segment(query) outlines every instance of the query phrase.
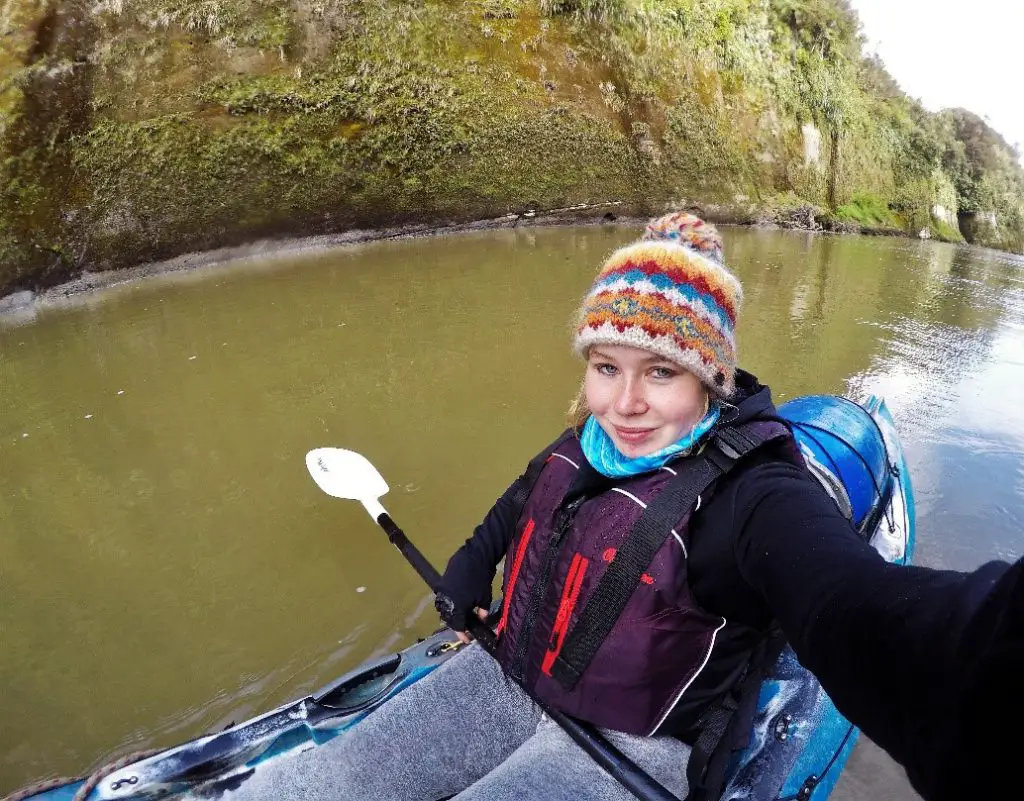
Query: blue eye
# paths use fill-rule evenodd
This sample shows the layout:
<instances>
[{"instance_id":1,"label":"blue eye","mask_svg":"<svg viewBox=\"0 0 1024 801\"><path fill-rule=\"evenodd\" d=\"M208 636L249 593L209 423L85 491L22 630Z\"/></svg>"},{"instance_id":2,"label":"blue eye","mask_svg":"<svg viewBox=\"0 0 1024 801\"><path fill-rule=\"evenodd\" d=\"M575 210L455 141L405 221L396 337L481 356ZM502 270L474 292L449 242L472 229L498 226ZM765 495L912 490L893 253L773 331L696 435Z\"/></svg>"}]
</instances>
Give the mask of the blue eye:
<instances>
[{"instance_id":1,"label":"blue eye","mask_svg":"<svg viewBox=\"0 0 1024 801\"><path fill-rule=\"evenodd\" d=\"M660 379L668 379L675 376L676 372L670 368L664 367L655 367L653 370L654 377Z\"/></svg>"},{"instance_id":2,"label":"blue eye","mask_svg":"<svg viewBox=\"0 0 1024 801\"><path fill-rule=\"evenodd\" d=\"M617 373L617 369L615 366L608 363L599 363L594 365L595 369L601 374L609 377L613 376Z\"/></svg>"}]
</instances>

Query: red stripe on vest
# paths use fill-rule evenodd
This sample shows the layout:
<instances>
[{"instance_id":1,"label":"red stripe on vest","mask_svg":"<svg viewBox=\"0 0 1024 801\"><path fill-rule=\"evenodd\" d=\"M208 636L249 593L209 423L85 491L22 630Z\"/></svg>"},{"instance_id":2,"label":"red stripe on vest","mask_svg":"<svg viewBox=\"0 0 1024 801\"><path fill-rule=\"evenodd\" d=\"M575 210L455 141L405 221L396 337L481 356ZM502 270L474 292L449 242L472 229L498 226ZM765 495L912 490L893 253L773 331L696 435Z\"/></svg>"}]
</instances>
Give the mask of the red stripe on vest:
<instances>
[{"instance_id":1,"label":"red stripe on vest","mask_svg":"<svg viewBox=\"0 0 1024 801\"><path fill-rule=\"evenodd\" d=\"M522 536L513 564L506 594L504 600L502 616L496 629L496 634L500 635L505 627L511 599L525 553L535 526L534 520L530 518L525 526Z\"/></svg>"},{"instance_id":2,"label":"red stripe on vest","mask_svg":"<svg viewBox=\"0 0 1024 801\"><path fill-rule=\"evenodd\" d=\"M573 558L563 591L562 598L551 634L551 646L545 655L542 665L542 670L545 674L550 676L552 667L563 645L572 613L577 602L589 561L576 553Z\"/></svg>"}]
</instances>

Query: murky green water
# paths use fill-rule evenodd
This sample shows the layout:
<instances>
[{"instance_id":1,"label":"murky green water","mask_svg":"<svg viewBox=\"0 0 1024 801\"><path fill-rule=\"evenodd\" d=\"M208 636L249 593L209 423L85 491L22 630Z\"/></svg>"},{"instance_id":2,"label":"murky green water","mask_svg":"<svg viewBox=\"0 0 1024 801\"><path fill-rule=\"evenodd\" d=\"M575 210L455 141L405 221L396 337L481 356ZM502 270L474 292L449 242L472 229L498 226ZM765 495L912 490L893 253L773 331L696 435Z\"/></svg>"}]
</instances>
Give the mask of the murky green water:
<instances>
[{"instance_id":1,"label":"murky green water","mask_svg":"<svg viewBox=\"0 0 1024 801\"><path fill-rule=\"evenodd\" d=\"M438 240L379 243L316 256L232 267L108 291L74 307L46 312L30 325L0 328L0 793L40 776L81 771L127 749L174 744L310 691L371 655L391 651L436 625L428 594L358 506L321 495L304 472L303 456L312 446L339 445L363 451L392 484L385 504L423 550L441 566L529 457L558 431L580 369L568 352L569 317L605 254L637 232L610 227L493 232ZM785 398L812 392L884 392L903 434L919 498L919 562L962 568L1024 552L1021 530L1024 430L1024 261L940 244L728 229L727 256L747 290L739 337L742 361Z\"/></svg>"}]
</instances>

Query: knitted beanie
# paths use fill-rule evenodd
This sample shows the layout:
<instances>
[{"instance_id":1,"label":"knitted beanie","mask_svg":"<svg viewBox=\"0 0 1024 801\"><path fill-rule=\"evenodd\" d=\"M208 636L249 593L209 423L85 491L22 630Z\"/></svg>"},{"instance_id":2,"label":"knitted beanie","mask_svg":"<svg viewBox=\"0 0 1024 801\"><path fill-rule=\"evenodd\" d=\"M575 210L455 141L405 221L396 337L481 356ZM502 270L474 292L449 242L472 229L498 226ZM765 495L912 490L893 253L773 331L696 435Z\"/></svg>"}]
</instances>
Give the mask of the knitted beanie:
<instances>
[{"instance_id":1,"label":"knitted beanie","mask_svg":"<svg viewBox=\"0 0 1024 801\"><path fill-rule=\"evenodd\" d=\"M584 359L591 346L602 344L633 346L647 350L671 361L692 372L717 396L728 397L735 391L736 351L734 331L742 299L742 285L721 263L721 238L713 227L688 214L672 214L650 222L642 240L615 251L604 264L578 312L574 349Z\"/></svg>"}]
</instances>

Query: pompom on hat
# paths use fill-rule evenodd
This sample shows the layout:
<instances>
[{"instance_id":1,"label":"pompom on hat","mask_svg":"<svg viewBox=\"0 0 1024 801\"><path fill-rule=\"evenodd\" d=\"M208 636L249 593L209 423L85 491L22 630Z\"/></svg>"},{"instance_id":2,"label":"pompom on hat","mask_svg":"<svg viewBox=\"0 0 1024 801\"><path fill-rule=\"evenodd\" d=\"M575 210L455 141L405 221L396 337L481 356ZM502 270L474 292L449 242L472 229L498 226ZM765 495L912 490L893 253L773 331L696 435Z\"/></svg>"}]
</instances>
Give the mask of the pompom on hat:
<instances>
[{"instance_id":1,"label":"pompom on hat","mask_svg":"<svg viewBox=\"0 0 1024 801\"><path fill-rule=\"evenodd\" d=\"M723 265L723 241L717 229L694 215L684 212L675 212L650 221L643 236L643 240L664 240L677 242Z\"/></svg>"},{"instance_id":2,"label":"pompom on hat","mask_svg":"<svg viewBox=\"0 0 1024 801\"><path fill-rule=\"evenodd\" d=\"M736 355L735 326L742 303L742 288L739 281L723 266L721 237L715 228L691 214L675 213L650 221L641 240L615 251L604 264L578 312L574 349L583 358L594 344L627 345L653 352L694 373L718 397L729 397L735 392Z\"/></svg>"}]
</instances>

